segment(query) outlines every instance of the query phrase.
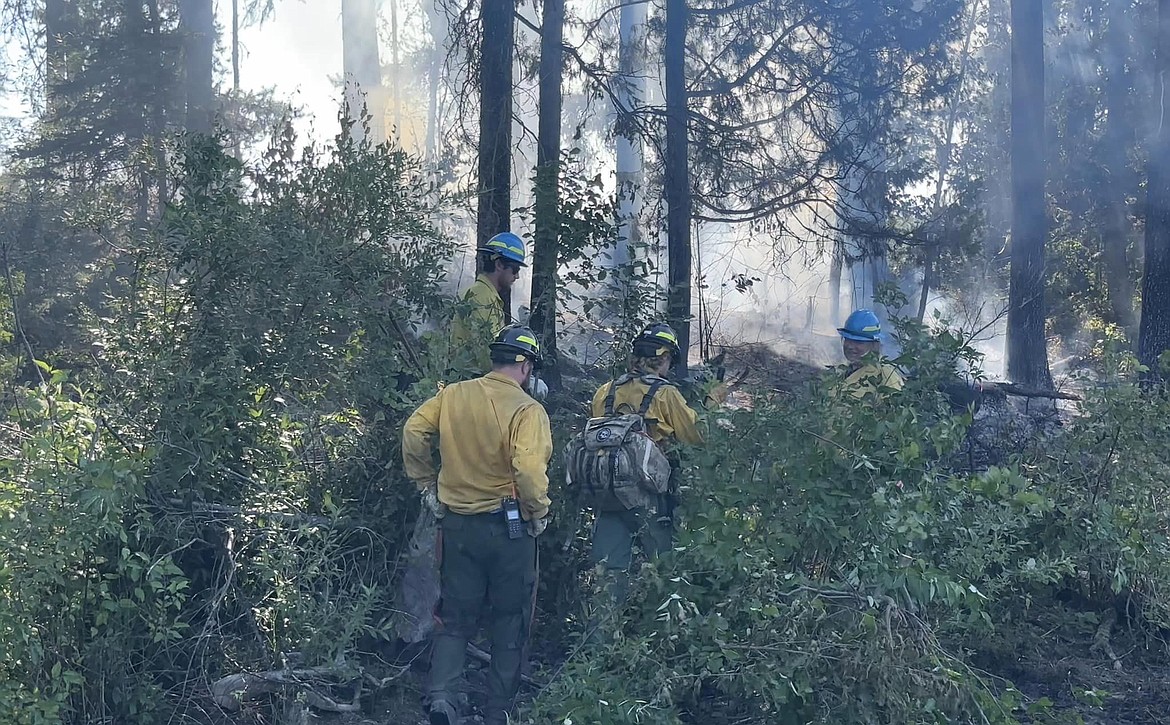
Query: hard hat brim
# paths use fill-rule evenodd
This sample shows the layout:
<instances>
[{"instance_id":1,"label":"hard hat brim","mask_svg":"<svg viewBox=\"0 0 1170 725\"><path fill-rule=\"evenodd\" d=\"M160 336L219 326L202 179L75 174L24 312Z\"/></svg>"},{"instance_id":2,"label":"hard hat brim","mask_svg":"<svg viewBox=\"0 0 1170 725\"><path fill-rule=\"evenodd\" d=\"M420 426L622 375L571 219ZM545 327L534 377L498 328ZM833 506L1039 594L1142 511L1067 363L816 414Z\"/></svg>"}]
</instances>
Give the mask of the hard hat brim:
<instances>
[{"instance_id":1,"label":"hard hat brim","mask_svg":"<svg viewBox=\"0 0 1170 725\"><path fill-rule=\"evenodd\" d=\"M844 328L838 328L837 331L843 338L860 342L875 342L881 340L881 333L877 333L871 336L864 335L849 331Z\"/></svg>"},{"instance_id":2,"label":"hard hat brim","mask_svg":"<svg viewBox=\"0 0 1170 725\"><path fill-rule=\"evenodd\" d=\"M518 260L505 254L500 252L500 250L496 249L481 247L476 248L476 253L483 253L497 255L500 259L504 259L513 262L523 268L527 268L529 265L524 261Z\"/></svg>"}]
</instances>

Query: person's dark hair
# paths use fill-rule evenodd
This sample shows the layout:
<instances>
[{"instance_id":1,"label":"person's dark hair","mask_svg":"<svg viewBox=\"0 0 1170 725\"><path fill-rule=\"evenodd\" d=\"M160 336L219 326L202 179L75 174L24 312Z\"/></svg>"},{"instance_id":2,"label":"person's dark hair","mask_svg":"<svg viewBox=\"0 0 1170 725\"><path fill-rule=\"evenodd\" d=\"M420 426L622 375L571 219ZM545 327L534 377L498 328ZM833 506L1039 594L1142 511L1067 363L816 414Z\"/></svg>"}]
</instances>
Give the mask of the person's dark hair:
<instances>
[{"instance_id":1,"label":"person's dark hair","mask_svg":"<svg viewBox=\"0 0 1170 725\"><path fill-rule=\"evenodd\" d=\"M491 274L496 271L497 262L506 268L511 267L517 270L520 270L520 265L510 260L503 258L498 255L488 252L479 252L477 259L477 273Z\"/></svg>"},{"instance_id":2,"label":"person's dark hair","mask_svg":"<svg viewBox=\"0 0 1170 725\"><path fill-rule=\"evenodd\" d=\"M640 355L634 354L630 360L630 371L639 374L646 373L655 373L664 362L670 360L671 355Z\"/></svg>"}]
</instances>

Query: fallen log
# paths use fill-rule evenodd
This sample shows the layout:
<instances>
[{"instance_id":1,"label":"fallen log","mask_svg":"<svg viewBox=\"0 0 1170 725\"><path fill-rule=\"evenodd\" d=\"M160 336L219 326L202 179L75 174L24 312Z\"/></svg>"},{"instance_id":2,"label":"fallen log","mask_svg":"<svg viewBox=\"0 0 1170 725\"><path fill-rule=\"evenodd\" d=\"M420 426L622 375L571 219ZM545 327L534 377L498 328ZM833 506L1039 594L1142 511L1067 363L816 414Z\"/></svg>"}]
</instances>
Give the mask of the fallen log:
<instances>
[{"instance_id":1,"label":"fallen log","mask_svg":"<svg viewBox=\"0 0 1170 725\"><path fill-rule=\"evenodd\" d=\"M1083 397L1073 393L1029 387L1013 383L1000 382L986 384L984 390L989 393L1000 391L1007 395L1030 398L1041 398L1077 401L1083 401Z\"/></svg>"},{"instance_id":2,"label":"fallen log","mask_svg":"<svg viewBox=\"0 0 1170 725\"><path fill-rule=\"evenodd\" d=\"M224 710L232 712L238 711L243 703L254 701L268 694L290 691L304 692L306 704L318 710L337 713L351 713L360 712L360 688L356 689L352 703L339 702L315 689L323 684L322 679L335 682L354 680L353 674L338 667L317 667L294 670L280 670L257 673L241 673L225 676L211 685L210 690L214 702Z\"/></svg>"}]
</instances>

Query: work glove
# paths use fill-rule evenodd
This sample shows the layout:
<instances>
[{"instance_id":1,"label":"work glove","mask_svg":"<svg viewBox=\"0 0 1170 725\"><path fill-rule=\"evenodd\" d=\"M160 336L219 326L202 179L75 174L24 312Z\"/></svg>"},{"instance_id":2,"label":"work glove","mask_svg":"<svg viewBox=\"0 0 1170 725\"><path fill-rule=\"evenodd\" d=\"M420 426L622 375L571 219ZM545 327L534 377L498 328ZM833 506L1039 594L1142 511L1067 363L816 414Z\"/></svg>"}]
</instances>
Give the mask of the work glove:
<instances>
[{"instance_id":1,"label":"work glove","mask_svg":"<svg viewBox=\"0 0 1170 725\"><path fill-rule=\"evenodd\" d=\"M533 537L537 537L547 529L550 517L546 515L547 516L537 519L532 519L527 522L527 527L529 535Z\"/></svg>"},{"instance_id":2,"label":"work glove","mask_svg":"<svg viewBox=\"0 0 1170 725\"><path fill-rule=\"evenodd\" d=\"M539 401L544 400L548 394L548 388L546 383L538 377L534 376L529 380L529 394L535 399Z\"/></svg>"},{"instance_id":3,"label":"work glove","mask_svg":"<svg viewBox=\"0 0 1170 725\"><path fill-rule=\"evenodd\" d=\"M433 484L424 488L420 493L420 497L421 505L432 513L436 519L442 519L445 514L445 507L438 498L437 491L437 484Z\"/></svg>"}]
</instances>

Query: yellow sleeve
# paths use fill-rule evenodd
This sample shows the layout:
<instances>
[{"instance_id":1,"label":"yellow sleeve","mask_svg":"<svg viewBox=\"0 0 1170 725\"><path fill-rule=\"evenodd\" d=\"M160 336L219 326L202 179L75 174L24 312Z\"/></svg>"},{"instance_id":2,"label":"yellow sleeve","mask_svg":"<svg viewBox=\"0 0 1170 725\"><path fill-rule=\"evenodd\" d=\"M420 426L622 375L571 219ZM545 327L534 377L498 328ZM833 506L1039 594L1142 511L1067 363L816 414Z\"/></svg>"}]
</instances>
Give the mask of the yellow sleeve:
<instances>
[{"instance_id":1,"label":"yellow sleeve","mask_svg":"<svg viewBox=\"0 0 1170 725\"><path fill-rule=\"evenodd\" d=\"M885 370L886 374L883 381L884 386L893 390L902 390L904 386L904 380L897 370L892 366L886 366Z\"/></svg>"},{"instance_id":2,"label":"yellow sleeve","mask_svg":"<svg viewBox=\"0 0 1170 725\"><path fill-rule=\"evenodd\" d=\"M522 510L529 520L543 517L549 512L548 481L547 469L552 453L552 443L550 422L546 412L540 404L532 404L521 409L515 417L512 432L512 463L517 491Z\"/></svg>"},{"instance_id":3,"label":"yellow sleeve","mask_svg":"<svg viewBox=\"0 0 1170 725\"><path fill-rule=\"evenodd\" d=\"M474 300L474 307L469 316L475 326L484 333L491 340L504 325L504 318L501 300L497 295L489 299L479 298Z\"/></svg>"},{"instance_id":4,"label":"yellow sleeve","mask_svg":"<svg viewBox=\"0 0 1170 725\"><path fill-rule=\"evenodd\" d=\"M703 444L703 438L698 428L698 413L688 406L682 395L676 388L664 386L658 393L665 408L665 420L673 430L673 436L678 442L690 445L699 445Z\"/></svg>"},{"instance_id":5,"label":"yellow sleeve","mask_svg":"<svg viewBox=\"0 0 1170 725\"><path fill-rule=\"evenodd\" d=\"M404 425L402 437L402 451L405 471L408 478L421 490L436 482L438 473L433 460L431 440L439 430L442 390L437 395L424 402L408 419Z\"/></svg>"},{"instance_id":6,"label":"yellow sleeve","mask_svg":"<svg viewBox=\"0 0 1170 725\"><path fill-rule=\"evenodd\" d=\"M502 302L497 293L478 281L465 294L457 305L451 333L452 353L455 367L464 367L482 373L491 369L488 345L493 340L495 335L504 325Z\"/></svg>"},{"instance_id":7,"label":"yellow sleeve","mask_svg":"<svg viewBox=\"0 0 1170 725\"><path fill-rule=\"evenodd\" d=\"M605 399L613 382L601 386L595 393L592 400L591 407L591 417L599 417L604 415L604 411Z\"/></svg>"}]
</instances>

